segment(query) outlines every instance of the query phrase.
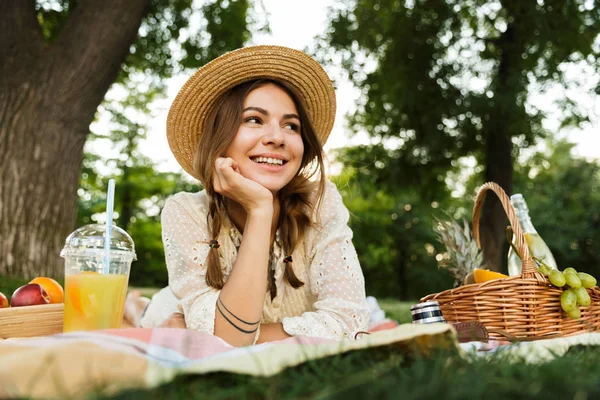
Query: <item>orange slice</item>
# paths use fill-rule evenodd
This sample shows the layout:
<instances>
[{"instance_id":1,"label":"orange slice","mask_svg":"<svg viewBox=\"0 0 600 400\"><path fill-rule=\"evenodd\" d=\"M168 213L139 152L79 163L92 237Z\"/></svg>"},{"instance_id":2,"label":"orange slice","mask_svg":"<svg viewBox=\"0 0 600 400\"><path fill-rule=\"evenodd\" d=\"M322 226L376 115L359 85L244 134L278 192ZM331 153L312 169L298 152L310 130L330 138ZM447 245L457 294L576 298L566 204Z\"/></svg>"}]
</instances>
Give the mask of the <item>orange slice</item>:
<instances>
[{"instance_id":1,"label":"orange slice","mask_svg":"<svg viewBox=\"0 0 600 400\"><path fill-rule=\"evenodd\" d=\"M475 270L474 271L474 278L476 283L481 283L492 280L498 279L509 278L509 276L507 275L492 271L488 270L481 269L477 269Z\"/></svg>"},{"instance_id":2,"label":"orange slice","mask_svg":"<svg viewBox=\"0 0 600 400\"><path fill-rule=\"evenodd\" d=\"M68 284L66 284L67 290L67 294L70 303L73 309L80 314L83 314L81 302L81 299L79 283L76 277L72 276L68 278L69 280Z\"/></svg>"}]
</instances>

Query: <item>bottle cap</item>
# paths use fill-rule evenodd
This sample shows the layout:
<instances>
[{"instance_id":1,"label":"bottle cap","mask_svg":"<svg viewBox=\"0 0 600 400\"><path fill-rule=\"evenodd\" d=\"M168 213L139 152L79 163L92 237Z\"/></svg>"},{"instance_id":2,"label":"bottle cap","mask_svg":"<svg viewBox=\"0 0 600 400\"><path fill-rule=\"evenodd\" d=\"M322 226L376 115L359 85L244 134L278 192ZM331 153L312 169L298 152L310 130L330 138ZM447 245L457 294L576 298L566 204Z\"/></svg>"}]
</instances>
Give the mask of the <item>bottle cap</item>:
<instances>
[{"instance_id":1,"label":"bottle cap","mask_svg":"<svg viewBox=\"0 0 600 400\"><path fill-rule=\"evenodd\" d=\"M510 196L511 203L517 213L521 213L525 212L528 213L528 209L526 201L524 199L523 195L519 193L514 194Z\"/></svg>"},{"instance_id":2,"label":"bottle cap","mask_svg":"<svg viewBox=\"0 0 600 400\"><path fill-rule=\"evenodd\" d=\"M510 196L511 202L518 201L523 201L524 199L523 195L519 193L516 193Z\"/></svg>"}]
</instances>

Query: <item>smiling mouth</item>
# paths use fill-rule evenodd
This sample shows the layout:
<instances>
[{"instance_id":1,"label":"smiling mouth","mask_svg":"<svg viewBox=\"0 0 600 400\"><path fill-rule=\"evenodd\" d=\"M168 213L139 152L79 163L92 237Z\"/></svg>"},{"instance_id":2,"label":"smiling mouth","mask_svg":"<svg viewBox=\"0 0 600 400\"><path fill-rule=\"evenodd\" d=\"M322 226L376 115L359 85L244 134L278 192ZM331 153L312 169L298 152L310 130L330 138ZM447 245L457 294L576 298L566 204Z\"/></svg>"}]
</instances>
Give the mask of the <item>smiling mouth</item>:
<instances>
[{"instance_id":1,"label":"smiling mouth","mask_svg":"<svg viewBox=\"0 0 600 400\"><path fill-rule=\"evenodd\" d=\"M288 162L284 160L267 157L252 157L251 160L256 163L261 164L273 166L281 166Z\"/></svg>"}]
</instances>

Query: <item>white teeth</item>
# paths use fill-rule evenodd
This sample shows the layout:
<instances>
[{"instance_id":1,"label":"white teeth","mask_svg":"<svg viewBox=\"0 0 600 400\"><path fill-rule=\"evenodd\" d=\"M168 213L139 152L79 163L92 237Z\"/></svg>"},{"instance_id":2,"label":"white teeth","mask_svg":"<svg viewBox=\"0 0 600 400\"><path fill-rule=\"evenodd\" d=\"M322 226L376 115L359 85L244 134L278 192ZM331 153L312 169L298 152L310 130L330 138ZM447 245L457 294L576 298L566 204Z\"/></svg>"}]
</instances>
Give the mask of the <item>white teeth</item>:
<instances>
[{"instance_id":1,"label":"white teeth","mask_svg":"<svg viewBox=\"0 0 600 400\"><path fill-rule=\"evenodd\" d=\"M268 157L254 157L252 160L255 162L260 163L264 163L272 165L283 165L283 160L279 159L272 158Z\"/></svg>"}]
</instances>

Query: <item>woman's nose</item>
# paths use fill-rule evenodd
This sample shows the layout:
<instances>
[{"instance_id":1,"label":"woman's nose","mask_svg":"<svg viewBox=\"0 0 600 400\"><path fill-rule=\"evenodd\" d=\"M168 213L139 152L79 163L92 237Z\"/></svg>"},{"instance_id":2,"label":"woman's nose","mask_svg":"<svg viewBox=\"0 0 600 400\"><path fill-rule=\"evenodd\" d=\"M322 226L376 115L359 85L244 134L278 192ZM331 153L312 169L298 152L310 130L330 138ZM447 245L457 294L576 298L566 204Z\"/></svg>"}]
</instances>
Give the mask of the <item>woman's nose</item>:
<instances>
[{"instance_id":1,"label":"woman's nose","mask_svg":"<svg viewBox=\"0 0 600 400\"><path fill-rule=\"evenodd\" d=\"M285 143L285 137L280 126L278 122L271 122L265 125L265 133L263 136L263 144L269 144L277 146L283 146Z\"/></svg>"}]
</instances>

